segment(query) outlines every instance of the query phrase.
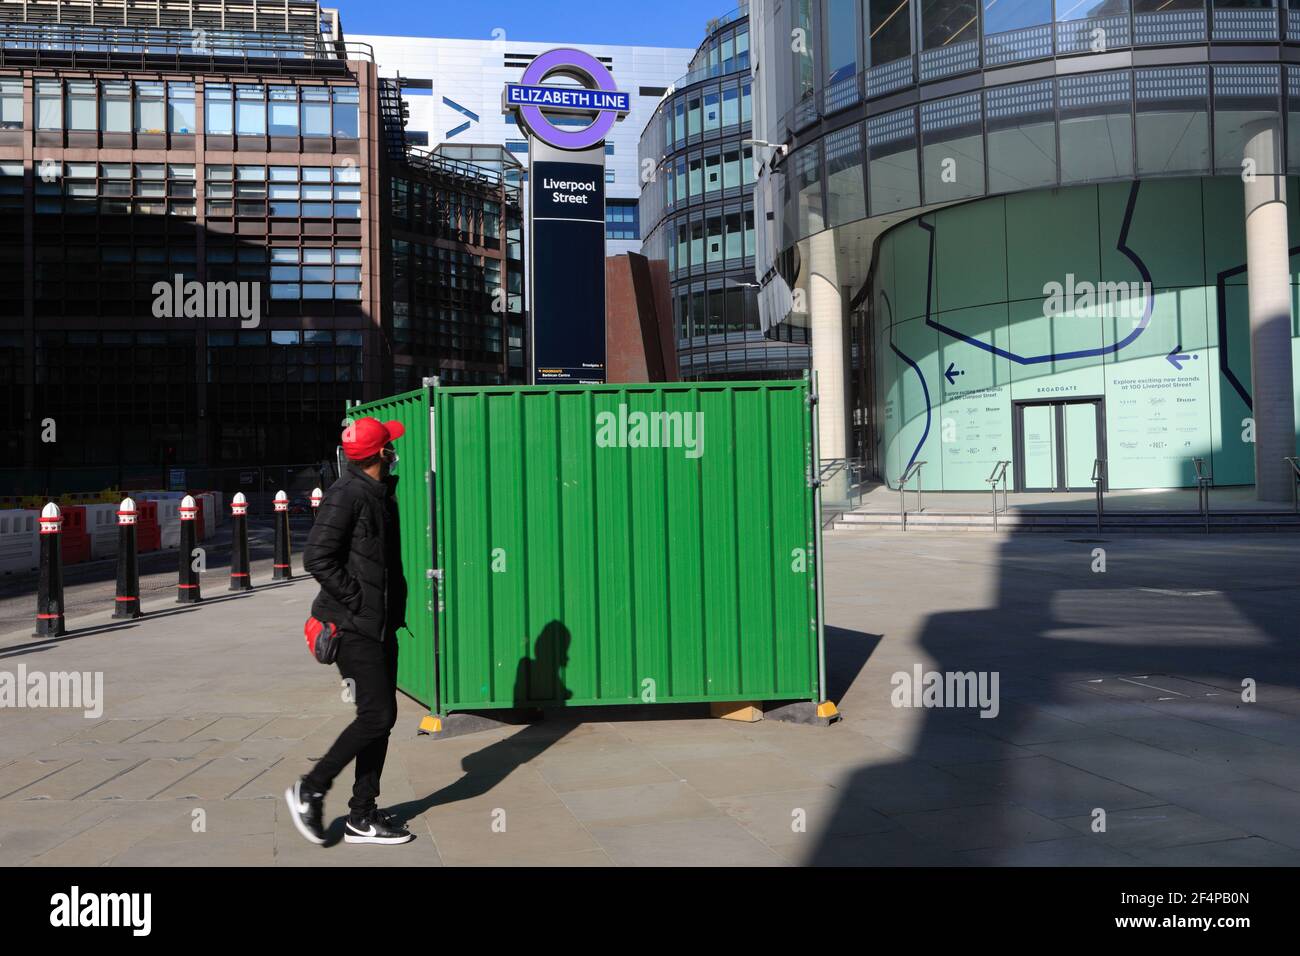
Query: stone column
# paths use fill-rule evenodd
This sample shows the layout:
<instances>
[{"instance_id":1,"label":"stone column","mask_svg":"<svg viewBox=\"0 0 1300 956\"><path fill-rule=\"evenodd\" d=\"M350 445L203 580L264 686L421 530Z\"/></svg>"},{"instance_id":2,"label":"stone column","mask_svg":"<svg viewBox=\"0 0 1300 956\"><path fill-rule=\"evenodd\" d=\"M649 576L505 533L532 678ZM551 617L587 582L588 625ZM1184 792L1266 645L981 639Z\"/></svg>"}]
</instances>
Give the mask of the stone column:
<instances>
[{"instance_id":1,"label":"stone column","mask_svg":"<svg viewBox=\"0 0 1300 956\"><path fill-rule=\"evenodd\" d=\"M1285 176L1276 174L1281 170L1280 132L1274 120L1262 125L1249 139L1245 151L1254 168L1244 173L1246 253L1251 351L1251 388L1254 424L1254 455L1257 501L1291 503L1293 474L1285 458L1296 454L1291 333L1291 293Z\"/></svg>"},{"instance_id":2,"label":"stone column","mask_svg":"<svg viewBox=\"0 0 1300 956\"><path fill-rule=\"evenodd\" d=\"M817 374L819 399L818 414L820 454L823 465L833 460L844 460L852 446L849 431L851 424L844 301L838 282L834 230L825 230L808 239L809 277L809 317L812 369ZM840 501L847 497L847 470L841 469L828 479L823 491L826 501Z\"/></svg>"}]
</instances>

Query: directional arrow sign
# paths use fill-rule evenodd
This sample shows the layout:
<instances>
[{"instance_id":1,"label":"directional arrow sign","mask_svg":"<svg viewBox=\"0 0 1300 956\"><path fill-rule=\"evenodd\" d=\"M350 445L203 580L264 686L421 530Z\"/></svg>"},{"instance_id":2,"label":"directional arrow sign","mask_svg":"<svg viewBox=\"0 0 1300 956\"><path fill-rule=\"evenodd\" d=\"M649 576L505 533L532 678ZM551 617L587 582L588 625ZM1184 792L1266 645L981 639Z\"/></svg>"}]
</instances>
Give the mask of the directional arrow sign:
<instances>
[{"instance_id":1,"label":"directional arrow sign","mask_svg":"<svg viewBox=\"0 0 1300 956\"><path fill-rule=\"evenodd\" d=\"M1166 360L1176 369L1181 371L1183 367L1182 363L1193 359L1192 355L1181 352L1181 345L1179 344L1166 356Z\"/></svg>"},{"instance_id":2,"label":"directional arrow sign","mask_svg":"<svg viewBox=\"0 0 1300 956\"><path fill-rule=\"evenodd\" d=\"M951 362L944 374L950 385L955 384L956 377L960 375L964 375L964 370L958 370L955 366L955 362Z\"/></svg>"}]
</instances>

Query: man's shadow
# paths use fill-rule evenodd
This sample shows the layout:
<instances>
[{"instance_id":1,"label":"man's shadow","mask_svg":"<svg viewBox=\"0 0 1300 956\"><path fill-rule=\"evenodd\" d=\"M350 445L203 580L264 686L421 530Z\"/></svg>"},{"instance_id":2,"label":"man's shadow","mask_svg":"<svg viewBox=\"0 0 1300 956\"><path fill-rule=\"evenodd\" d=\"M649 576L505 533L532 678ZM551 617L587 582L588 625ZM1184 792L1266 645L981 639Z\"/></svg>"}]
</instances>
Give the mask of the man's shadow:
<instances>
[{"instance_id":1,"label":"man's shadow","mask_svg":"<svg viewBox=\"0 0 1300 956\"><path fill-rule=\"evenodd\" d=\"M491 790L517 769L530 761L566 735L575 725L569 721L530 723L522 730L465 756L460 763L465 774L457 781L423 798L394 806L390 810L399 820L408 821L432 808L475 798ZM568 662L572 634L562 622L554 620L544 626L534 643L532 657L525 656L518 661L512 699L517 711L531 710L535 718L541 706L561 706L573 695L563 682L562 673Z\"/></svg>"}]
</instances>

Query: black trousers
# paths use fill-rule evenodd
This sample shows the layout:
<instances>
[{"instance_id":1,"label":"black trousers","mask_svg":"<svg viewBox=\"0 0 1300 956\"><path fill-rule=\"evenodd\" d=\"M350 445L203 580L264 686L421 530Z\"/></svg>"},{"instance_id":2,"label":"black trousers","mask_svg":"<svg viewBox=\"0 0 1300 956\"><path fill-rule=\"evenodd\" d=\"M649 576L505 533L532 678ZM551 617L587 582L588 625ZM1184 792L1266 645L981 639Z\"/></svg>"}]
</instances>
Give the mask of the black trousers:
<instances>
[{"instance_id":1,"label":"black trousers","mask_svg":"<svg viewBox=\"0 0 1300 956\"><path fill-rule=\"evenodd\" d=\"M362 814L374 808L380 792L380 780L386 756L390 731L397 719L397 669L398 651L396 634L387 634L382 643L361 635L344 633L336 662L342 676L354 683L356 716L306 778L306 787L324 793L350 761L355 761L355 781L349 806L354 813Z\"/></svg>"}]
</instances>

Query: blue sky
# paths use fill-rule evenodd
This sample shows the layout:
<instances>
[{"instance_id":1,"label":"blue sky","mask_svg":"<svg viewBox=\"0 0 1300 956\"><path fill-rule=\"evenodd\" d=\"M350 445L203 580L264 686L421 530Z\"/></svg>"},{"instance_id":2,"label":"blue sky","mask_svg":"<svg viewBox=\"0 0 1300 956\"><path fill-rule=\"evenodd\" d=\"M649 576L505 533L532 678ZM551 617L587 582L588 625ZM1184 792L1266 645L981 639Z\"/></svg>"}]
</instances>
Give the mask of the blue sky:
<instances>
[{"instance_id":1,"label":"blue sky","mask_svg":"<svg viewBox=\"0 0 1300 956\"><path fill-rule=\"evenodd\" d=\"M737 6L735 0L723 0L715 5L705 0L607 0L603 3L588 0L394 0L323 0L322 6L339 8L345 34L386 34L515 40L535 42L555 41L695 48L703 38L706 21ZM504 36L493 31L504 30Z\"/></svg>"}]
</instances>

